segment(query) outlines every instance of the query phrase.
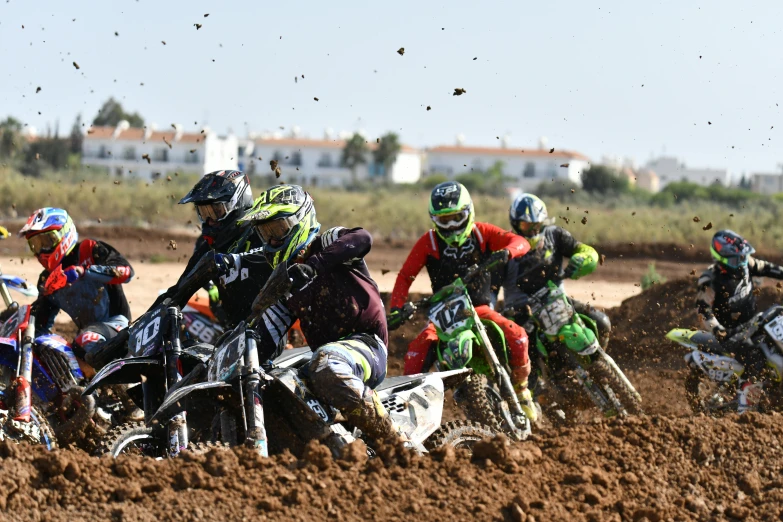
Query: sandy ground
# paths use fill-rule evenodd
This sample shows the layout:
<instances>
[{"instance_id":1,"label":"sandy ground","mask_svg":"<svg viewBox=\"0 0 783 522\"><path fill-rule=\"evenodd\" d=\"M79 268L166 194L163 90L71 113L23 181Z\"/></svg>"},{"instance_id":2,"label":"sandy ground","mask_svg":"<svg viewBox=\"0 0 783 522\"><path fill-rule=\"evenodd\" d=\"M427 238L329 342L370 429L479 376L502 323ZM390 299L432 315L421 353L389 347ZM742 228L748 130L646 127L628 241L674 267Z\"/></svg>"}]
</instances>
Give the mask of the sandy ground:
<instances>
[{"instance_id":1,"label":"sandy ground","mask_svg":"<svg viewBox=\"0 0 783 522\"><path fill-rule=\"evenodd\" d=\"M133 316L137 317L145 312L161 290L165 290L176 281L184 269L184 263L153 263L136 260L133 264L136 274L133 281L125 286L125 291L131 306ZM629 281L605 281L600 279L600 273L592 278L568 283L569 294L577 299L590 302L599 307L608 308L618 306L625 299L639 293L641 289L637 284ZM22 262L20 258L0 257L0 266L5 274L23 277L33 285L36 281L41 269L37 262L28 258ZM382 292L392 292L397 272L391 271L383 274L381 270L372 270L373 276L378 283ZM431 289L426 272L422 272L411 287L411 293L428 293ZM17 295L20 303L29 303L32 299ZM67 321L67 317L61 314L57 321Z\"/></svg>"}]
</instances>

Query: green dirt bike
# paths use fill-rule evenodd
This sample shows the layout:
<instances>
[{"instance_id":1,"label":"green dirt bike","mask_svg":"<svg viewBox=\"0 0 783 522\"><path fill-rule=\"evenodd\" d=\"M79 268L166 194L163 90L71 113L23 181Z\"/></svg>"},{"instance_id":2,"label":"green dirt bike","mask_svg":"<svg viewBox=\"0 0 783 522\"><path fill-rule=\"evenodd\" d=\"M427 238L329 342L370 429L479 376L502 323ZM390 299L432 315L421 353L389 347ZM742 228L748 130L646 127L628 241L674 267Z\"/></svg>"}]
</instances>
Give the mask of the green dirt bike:
<instances>
[{"instance_id":1,"label":"green dirt bike","mask_svg":"<svg viewBox=\"0 0 783 522\"><path fill-rule=\"evenodd\" d=\"M480 266L476 265L470 268L467 275L442 288L430 297L404 304L401 314L387 317L389 330L397 329L422 308L428 309L429 320L435 326L439 340L435 351L437 356L436 369L442 371L470 368L474 372L454 393L454 398L463 408L469 420L485 424L498 431L502 431L517 441L526 439L531 434L531 424L521 407L511 381L507 347L504 335L497 324L480 319L471 301L466 284L482 272L495 268L507 259L507 252L503 251L494 254Z\"/></svg>"},{"instance_id":2,"label":"green dirt bike","mask_svg":"<svg viewBox=\"0 0 783 522\"><path fill-rule=\"evenodd\" d=\"M642 413L641 396L612 358L605 352L600 343L597 325L590 317L576 312L562 285L563 280L571 276L568 268L528 296L525 310L509 307L504 310L504 314L522 324L535 346L535 354L531 351L536 383L531 383L535 396L551 393L552 402L547 406L548 417L555 422L567 419L566 411L573 409L581 388L593 404L607 417ZM518 284L527 282L542 272L542 264L525 271L518 279Z\"/></svg>"}]
</instances>

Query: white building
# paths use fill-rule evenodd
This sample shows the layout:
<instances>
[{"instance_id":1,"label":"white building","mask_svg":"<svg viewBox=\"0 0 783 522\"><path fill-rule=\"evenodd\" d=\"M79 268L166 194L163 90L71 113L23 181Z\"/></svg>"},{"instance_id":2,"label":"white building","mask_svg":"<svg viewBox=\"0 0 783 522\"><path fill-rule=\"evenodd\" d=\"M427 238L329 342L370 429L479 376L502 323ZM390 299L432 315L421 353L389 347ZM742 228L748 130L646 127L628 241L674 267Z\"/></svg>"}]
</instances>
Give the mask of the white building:
<instances>
[{"instance_id":1,"label":"white building","mask_svg":"<svg viewBox=\"0 0 783 522\"><path fill-rule=\"evenodd\" d=\"M658 175L660 188L662 189L671 183L684 181L704 186L708 186L717 182L724 186L730 186L730 175L727 169L697 169L687 168L685 164L681 162L675 157L670 157L662 156L647 163L646 168L653 170Z\"/></svg>"},{"instance_id":2,"label":"white building","mask_svg":"<svg viewBox=\"0 0 783 522\"><path fill-rule=\"evenodd\" d=\"M751 191L764 194L771 194L783 192L783 174L779 173L756 173L751 175Z\"/></svg>"},{"instance_id":3,"label":"white building","mask_svg":"<svg viewBox=\"0 0 783 522\"><path fill-rule=\"evenodd\" d=\"M460 137L455 146L438 146L427 150L427 174L442 174L452 179L461 174L473 172L484 172L500 161L503 174L511 179L507 185L526 191L534 190L542 182L557 180L569 180L581 186L581 174L589 165L589 159L580 153L560 150L549 151L543 138L538 148L511 148L504 139L499 147L479 147L463 145Z\"/></svg>"},{"instance_id":4,"label":"white building","mask_svg":"<svg viewBox=\"0 0 783 522\"><path fill-rule=\"evenodd\" d=\"M239 147L239 169L253 175L268 175L273 173L270 166L270 161L275 160L282 171L281 178L287 182L310 186L344 187L351 184L353 174L350 169L341 164L342 153L346 143L343 139L333 139L325 136L324 140L294 137L265 136L266 137L244 140ZM403 144L390 170L389 180L394 183L414 183L420 179L422 168L422 157L419 151ZM358 182L376 179L384 179L384 166L373 162L372 151L378 146L373 140L367 144L369 150L366 164L357 166L355 174Z\"/></svg>"},{"instance_id":5,"label":"white building","mask_svg":"<svg viewBox=\"0 0 783 522\"><path fill-rule=\"evenodd\" d=\"M142 129L129 127L128 122L122 121L115 127L90 127L84 138L82 149L82 164L91 166L107 168L112 175L123 176L131 176L147 179L176 172L205 174L217 170L237 168L237 154L238 142L236 136L220 137L207 128L199 132L184 132L181 125L166 131L157 131L152 124Z\"/></svg>"}]
</instances>

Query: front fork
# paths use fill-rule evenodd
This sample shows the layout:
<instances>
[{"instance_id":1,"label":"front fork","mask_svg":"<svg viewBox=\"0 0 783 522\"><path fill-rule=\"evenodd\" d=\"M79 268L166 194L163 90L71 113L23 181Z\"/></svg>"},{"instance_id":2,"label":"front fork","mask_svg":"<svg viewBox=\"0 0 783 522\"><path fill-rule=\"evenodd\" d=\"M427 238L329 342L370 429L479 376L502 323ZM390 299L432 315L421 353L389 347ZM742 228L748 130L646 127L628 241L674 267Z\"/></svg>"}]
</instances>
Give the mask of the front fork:
<instances>
[{"instance_id":1,"label":"front fork","mask_svg":"<svg viewBox=\"0 0 783 522\"><path fill-rule=\"evenodd\" d=\"M32 392L31 387L33 356L33 341L35 337L35 317L31 315L29 319L28 325L24 332L22 340L17 368L17 375L15 385L15 393L16 397L14 421L30 422L32 410Z\"/></svg>"},{"instance_id":2,"label":"front fork","mask_svg":"<svg viewBox=\"0 0 783 522\"><path fill-rule=\"evenodd\" d=\"M473 317L485 357L490 361L490 368L500 389L502 398L508 403L512 416L516 418L524 419L525 417L508 373L500 362L490 341L485 327L474 308Z\"/></svg>"},{"instance_id":3,"label":"front fork","mask_svg":"<svg viewBox=\"0 0 783 522\"><path fill-rule=\"evenodd\" d=\"M169 317L169 331L170 347L166 356L166 379L167 389L169 389L177 382L182 379L180 367L180 358L182 351L179 333L182 316L180 309L177 307L170 307L166 310ZM183 450L187 449L188 443L188 434L186 416L186 412L181 412L174 416L168 423L169 449L170 456L176 456Z\"/></svg>"},{"instance_id":4,"label":"front fork","mask_svg":"<svg viewBox=\"0 0 783 522\"><path fill-rule=\"evenodd\" d=\"M254 449L263 457L268 457L268 442L265 428L263 402L261 392L261 374L256 339L246 336L245 367L251 372L240 383L240 390L243 394L245 430L245 444Z\"/></svg>"}]
</instances>

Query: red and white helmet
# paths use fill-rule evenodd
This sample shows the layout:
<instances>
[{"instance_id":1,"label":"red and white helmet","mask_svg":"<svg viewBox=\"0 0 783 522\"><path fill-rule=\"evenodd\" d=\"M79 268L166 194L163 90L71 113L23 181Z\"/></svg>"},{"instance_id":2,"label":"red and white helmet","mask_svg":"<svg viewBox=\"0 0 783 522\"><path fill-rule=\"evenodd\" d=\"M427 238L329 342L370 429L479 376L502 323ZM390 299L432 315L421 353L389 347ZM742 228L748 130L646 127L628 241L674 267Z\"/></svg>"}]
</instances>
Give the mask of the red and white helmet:
<instances>
[{"instance_id":1,"label":"red and white helmet","mask_svg":"<svg viewBox=\"0 0 783 522\"><path fill-rule=\"evenodd\" d=\"M35 211L30 217L24 227L19 231L18 236L27 239L30 249L45 269L51 271L62 263L63 259L74 247L78 241L78 234L74 222L65 210L58 208L46 207Z\"/></svg>"}]
</instances>

